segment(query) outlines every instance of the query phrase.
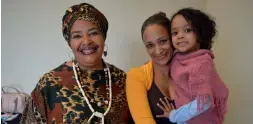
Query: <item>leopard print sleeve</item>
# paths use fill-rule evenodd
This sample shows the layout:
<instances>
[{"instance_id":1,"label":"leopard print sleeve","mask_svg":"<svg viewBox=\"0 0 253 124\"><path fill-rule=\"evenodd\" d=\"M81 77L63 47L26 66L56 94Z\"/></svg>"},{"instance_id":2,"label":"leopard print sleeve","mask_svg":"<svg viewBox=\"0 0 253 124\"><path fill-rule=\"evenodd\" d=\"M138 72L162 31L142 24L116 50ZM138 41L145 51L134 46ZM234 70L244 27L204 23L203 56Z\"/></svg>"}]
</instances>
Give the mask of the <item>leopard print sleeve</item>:
<instances>
[{"instance_id":1,"label":"leopard print sleeve","mask_svg":"<svg viewBox=\"0 0 253 124\"><path fill-rule=\"evenodd\" d=\"M32 91L31 95L28 99L25 106L20 123L21 124L46 124L47 122L46 111L47 109L46 100L44 96L43 89L44 89L46 85L46 81L48 78L48 74L50 73L47 73L40 79L37 85L33 91Z\"/></svg>"}]
</instances>

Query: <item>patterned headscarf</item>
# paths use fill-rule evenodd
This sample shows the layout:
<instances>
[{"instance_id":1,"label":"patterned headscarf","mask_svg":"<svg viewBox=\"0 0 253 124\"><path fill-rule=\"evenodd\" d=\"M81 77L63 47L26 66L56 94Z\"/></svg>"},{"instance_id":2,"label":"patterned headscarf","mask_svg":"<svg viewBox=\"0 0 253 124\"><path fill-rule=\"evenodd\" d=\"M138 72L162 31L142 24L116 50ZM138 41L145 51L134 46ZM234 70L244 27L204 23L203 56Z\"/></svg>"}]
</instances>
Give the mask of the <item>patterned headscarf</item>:
<instances>
[{"instance_id":1,"label":"patterned headscarf","mask_svg":"<svg viewBox=\"0 0 253 124\"><path fill-rule=\"evenodd\" d=\"M104 38L105 39L106 39L106 35L108 30L108 22L105 16L98 10L93 6L87 3L80 3L82 4L74 5L67 10L66 10L65 14L62 19L62 29L63 35L65 39L69 44L70 42L70 32L73 25L76 20L83 20L91 22L97 25L102 34Z\"/></svg>"}]
</instances>

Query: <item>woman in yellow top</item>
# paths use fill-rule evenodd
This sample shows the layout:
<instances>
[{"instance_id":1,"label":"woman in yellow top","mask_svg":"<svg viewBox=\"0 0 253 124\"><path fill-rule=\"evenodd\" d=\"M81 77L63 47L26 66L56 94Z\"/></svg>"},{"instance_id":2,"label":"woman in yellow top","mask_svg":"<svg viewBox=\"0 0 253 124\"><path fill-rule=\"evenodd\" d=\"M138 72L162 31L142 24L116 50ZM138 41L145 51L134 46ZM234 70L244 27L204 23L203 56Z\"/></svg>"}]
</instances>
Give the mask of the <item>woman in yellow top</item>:
<instances>
[{"instance_id":1,"label":"woman in yellow top","mask_svg":"<svg viewBox=\"0 0 253 124\"><path fill-rule=\"evenodd\" d=\"M166 123L167 124L171 124L167 118L157 118L156 115L162 115L163 111L157 106L157 103L160 103L160 98L168 98L173 105L173 99L174 97L171 80L168 75L169 75L169 71L170 61L173 55L173 49L169 39L170 39L170 20L167 18L165 13L160 12L160 13L154 15L148 18L143 24L141 29L143 42L149 55L152 59L148 63L138 68L134 68L129 71L127 77L127 81L126 88L127 98L130 110L135 123L140 124L156 124L154 123L162 124Z\"/></svg>"}]
</instances>

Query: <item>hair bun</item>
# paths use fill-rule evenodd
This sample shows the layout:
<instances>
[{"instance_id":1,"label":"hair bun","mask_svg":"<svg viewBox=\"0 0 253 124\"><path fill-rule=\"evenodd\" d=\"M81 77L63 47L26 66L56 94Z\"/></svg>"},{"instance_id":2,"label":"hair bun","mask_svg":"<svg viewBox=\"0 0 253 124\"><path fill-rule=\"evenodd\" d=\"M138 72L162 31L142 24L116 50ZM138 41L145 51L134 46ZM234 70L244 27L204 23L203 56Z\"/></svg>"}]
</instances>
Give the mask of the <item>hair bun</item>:
<instances>
[{"instance_id":1,"label":"hair bun","mask_svg":"<svg viewBox=\"0 0 253 124\"><path fill-rule=\"evenodd\" d=\"M166 14L163 12L159 12L156 14L154 15L158 15L161 16L166 17Z\"/></svg>"}]
</instances>

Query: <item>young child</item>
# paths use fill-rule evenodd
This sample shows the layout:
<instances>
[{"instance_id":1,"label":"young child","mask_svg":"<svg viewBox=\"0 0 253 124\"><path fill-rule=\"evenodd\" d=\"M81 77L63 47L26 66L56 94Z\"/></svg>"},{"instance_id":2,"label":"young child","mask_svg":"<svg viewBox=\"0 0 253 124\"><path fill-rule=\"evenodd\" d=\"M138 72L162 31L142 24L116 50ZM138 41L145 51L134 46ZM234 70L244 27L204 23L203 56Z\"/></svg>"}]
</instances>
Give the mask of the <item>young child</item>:
<instances>
[{"instance_id":1,"label":"young child","mask_svg":"<svg viewBox=\"0 0 253 124\"><path fill-rule=\"evenodd\" d=\"M212 40L216 33L215 22L207 15L199 10L197 10L190 8L185 8L180 10L175 14L173 16L171 20L171 37L172 43L176 51L173 59L171 65L170 71L174 84L175 100L177 109L172 110L171 106L162 100L163 106L164 115L169 116L170 121L179 123L196 124L222 124L224 120L224 116L227 110L228 89L219 76L217 72L213 61L214 55L211 50L213 41Z\"/></svg>"}]
</instances>

